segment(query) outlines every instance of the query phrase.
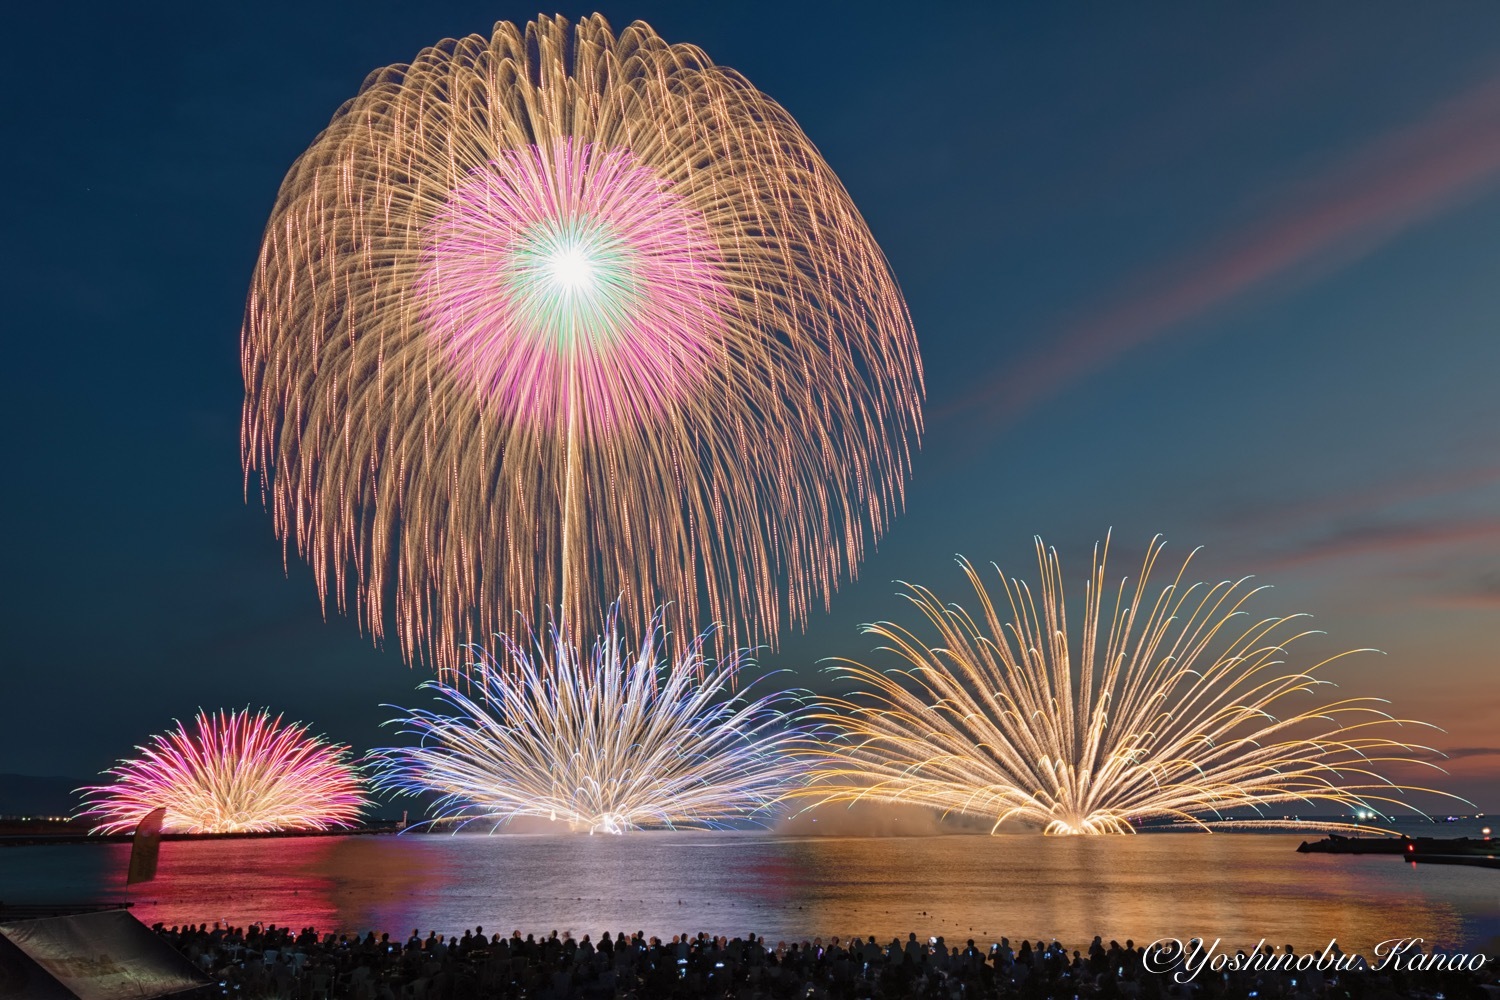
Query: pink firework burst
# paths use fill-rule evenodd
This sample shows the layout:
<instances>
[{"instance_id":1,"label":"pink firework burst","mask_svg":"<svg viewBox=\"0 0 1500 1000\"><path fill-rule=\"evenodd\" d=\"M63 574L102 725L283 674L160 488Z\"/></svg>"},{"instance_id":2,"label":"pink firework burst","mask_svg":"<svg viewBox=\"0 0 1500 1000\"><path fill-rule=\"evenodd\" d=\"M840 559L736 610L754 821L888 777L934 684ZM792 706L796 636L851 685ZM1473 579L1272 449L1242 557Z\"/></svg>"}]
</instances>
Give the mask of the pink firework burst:
<instances>
[{"instance_id":1,"label":"pink firework burst","mask_svg":"<svg viewBox=\"0 0 1500 1000\"><path fill-rule=\"evenodd\" d=\"M136 758L123 760L107 773L116 778L112 784L82 788L84 806L77 815L97 820L93 833L130 832L146 814L159 807L167 808L163 831L178 833L276 832L353 826L368 803L360 778L349 762L349 749L309 735L308 727L271 717L266 710L252 716L248 711L211 714L199 711L193 729L178 721L176 731L155 736Z\"/></svg>"},{"instance_id":2,"label":"pink firework burst","mask_svg":"<svg viewBox=\"0 0 1500 1000\"><path fill-rule=\"evenodd\" d=\"M474 383L503 416L550 427L577 425L604 431L625 421L637 426L669 419L671 404L689 396L725 339L725 314L732 302L708 227L666 181L641 164L629 150L562 138L549 146L505 151L460 183L427 228L420 298L425 325L464 377Z\"/></svg>"}]
</instances>

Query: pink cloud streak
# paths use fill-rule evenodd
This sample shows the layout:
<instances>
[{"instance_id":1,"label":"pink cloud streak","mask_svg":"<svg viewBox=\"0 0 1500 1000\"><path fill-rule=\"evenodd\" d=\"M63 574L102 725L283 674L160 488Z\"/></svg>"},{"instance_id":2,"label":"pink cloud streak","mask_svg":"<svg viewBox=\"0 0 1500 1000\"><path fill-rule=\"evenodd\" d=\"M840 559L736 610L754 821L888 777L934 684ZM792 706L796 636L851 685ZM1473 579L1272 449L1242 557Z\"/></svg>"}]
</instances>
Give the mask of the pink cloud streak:
<instances>
[{"instance_id":1,"label":"pink cloud streak","mask_svg":"<svg viewBox=\"0 0 1500 1000\"><path fill-rule=\"evenodd\" d=\"M1500 78L1492 78L1444 103L1421 120L1380 137L1283 199L1266 220L1193 249L1145 282L1146 289L1123 297L1077 320L1052 337L1047 347L966 393L934 415L940 420L973 409L987 410L1004 423L1136 347L1161 337L1185 322L1221 308L1277 282L1295 279L1312 267L1341 267L1378 248L1407 228L1482 192L1500 178Z\"/></svg>"},{"instance_id":2,"label":"pink cloud streak","mask_svg":"<svg viewBox=\"0 0 1500 1000\"><path fill-rule=\"evenodd\" d=\"M1431 523L1414 523L1339 534L1303 545L1294 551L1273 557L1261 564L1262 570L1282 570L1331 559L1347 559L1387 555L1403 551L1464 544L1468 545L1500 539L1500 519L1481 519L1469 521L1447 521Z\"/></svg>"}]
</instances>

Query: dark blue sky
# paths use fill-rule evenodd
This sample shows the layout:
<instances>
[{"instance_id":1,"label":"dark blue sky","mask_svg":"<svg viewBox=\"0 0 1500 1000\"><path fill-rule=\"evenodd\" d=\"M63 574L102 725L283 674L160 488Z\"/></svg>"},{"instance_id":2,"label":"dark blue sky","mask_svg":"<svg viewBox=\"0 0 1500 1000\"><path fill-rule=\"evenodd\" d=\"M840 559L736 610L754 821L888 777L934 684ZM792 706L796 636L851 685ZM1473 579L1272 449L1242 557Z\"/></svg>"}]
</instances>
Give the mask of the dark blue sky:
<instances>
[{"instance_id":1,"label":"dark blue sky","mask_svg":"<svg viewBox=\"0 0 1500 1000\"><path fill-rule=\"evenodd\" d=\"M1500 809L1500 512L1500 6L1476 3L1426 9L1397 4L844 6L648 2L602 7L616 27L641 17L669 41L694 42L787 106L841 177L891 260L914 315L927 370L929 427L905 515L826 614L765 659L815 680L819 657L866 653L857 623L904 613L891 580L913 579L962 600L956 551L1033 578L1032 534L1058 546L1081 583L1092 542L1113 527L1121 573L1157 531L1181 554L1202 543L1197 576L1255 576L1278 587L1260 601L1264 612L1313 611L1330 648L1379 647L1336 672L1346 692L1390 696L1399 712L1444 726L1431 744L1460 751L1446 785ZM372 68L409 59L425 44L537 13L504 4L308 4L33 7L4 14L12 87L5 103L5 295L6 557L0 772L88 775L195 708L268 704L362 749L377 740L378 702L409 702L425 670L373 649L348 618L322 620L309 571L294 559L286 573L267 512L243 501L238 445L240 316L260 234L285 170Z\"/></svg>"}]
</instances>

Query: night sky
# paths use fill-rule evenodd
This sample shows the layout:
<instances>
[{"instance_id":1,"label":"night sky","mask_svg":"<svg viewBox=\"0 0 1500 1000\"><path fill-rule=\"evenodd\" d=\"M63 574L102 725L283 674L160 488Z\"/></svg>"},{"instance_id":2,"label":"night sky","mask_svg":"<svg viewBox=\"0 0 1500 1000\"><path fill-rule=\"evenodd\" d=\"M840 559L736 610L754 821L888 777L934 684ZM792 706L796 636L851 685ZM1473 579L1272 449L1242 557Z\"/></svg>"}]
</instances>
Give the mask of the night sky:
<instances>
[{"instance_id":1,"label":"night sky","mask_svg":"<svg viewBox=\"0 0 1500 1000\"><path fill-rule=\"evenodd\" d=\"M1430 779L1493 810L1500 798L1500 284L1500 7L1492 4L989 5L642 3L602 6L616 29L640 17L671 42L694 42L788 108L843 180L886 253L909 301L926 365L928 427L904 514L833 605L763 661L821 687L820 658L869 653L858 623L908 614L892 580L922 581L950 599L965 600L955 552L1034 580L1033 534L1060 549L1080 597L1093 543L1113 528L1112 577L1131 572L1150 537L1161 532L1178 558L1202 544L1194 579L1247 575L1276 586L1255 605L1262 613L1310 612L1327 637L1309 640L1294 664L1340 648L1375 647L1330 672L1346 693L1390 697L1396 713L1444 727L1412 738L1451 752L1450 777ZM381 703L414 704L427 670L374 647L350 618L322 615L309 570L293 556L288 568L258 496L246 504L239 452L239 322L263 227L284 172L372 68L408 60L428 43L534 17L534 8L497 4L106 4L12 6L3 17L11 85L4 106L4 280L5 570L0 772L87 777L197 707L271 706L363 751L380 740Z\"/></svg>"}]
</instances>

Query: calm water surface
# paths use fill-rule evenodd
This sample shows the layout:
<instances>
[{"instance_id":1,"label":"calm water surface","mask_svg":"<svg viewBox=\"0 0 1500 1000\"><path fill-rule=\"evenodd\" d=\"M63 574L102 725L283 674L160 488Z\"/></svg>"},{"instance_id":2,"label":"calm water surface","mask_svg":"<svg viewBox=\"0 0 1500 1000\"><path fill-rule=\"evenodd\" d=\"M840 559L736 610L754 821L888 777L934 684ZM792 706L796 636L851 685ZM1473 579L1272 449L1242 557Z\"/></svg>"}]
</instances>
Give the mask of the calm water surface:
<instances>
[{"instance_id":1,"label":"calm water surface","mask_svg":"<svg viewBox=\"0 0 1500 1000\"><path fill-rule=\"evenodd\" d=\"M157 881L128 889L123 883L129 845L93 844L0 849L0 901L127 899L144 922L258 921L349 932L386 931L404 938L413 927L453 934L480 923L490 932L637 930L664 936L684 931L735 934L753 931L775 940L874 934L883 940L912 931L955 939L1054 938L1080 948L1096 934L1141 943L1164 936L1222 938L1227 946L1252 946L1259 938L1309 949L1336 937L1345 950L1362 950L1391 937L1418 936L1449 945L1500 951L1500 870L1406 864L1397 858L1297 855L1298 836L1191 834L1101 838L1044 838L1033 835L850 838L678 833L623 836L379 836L163 843Z\"/></svg>"}]
</instances>

